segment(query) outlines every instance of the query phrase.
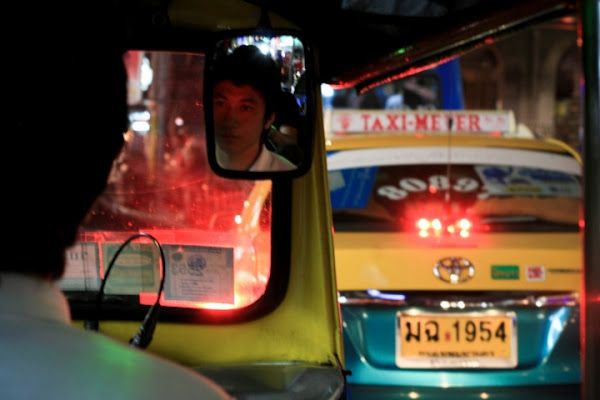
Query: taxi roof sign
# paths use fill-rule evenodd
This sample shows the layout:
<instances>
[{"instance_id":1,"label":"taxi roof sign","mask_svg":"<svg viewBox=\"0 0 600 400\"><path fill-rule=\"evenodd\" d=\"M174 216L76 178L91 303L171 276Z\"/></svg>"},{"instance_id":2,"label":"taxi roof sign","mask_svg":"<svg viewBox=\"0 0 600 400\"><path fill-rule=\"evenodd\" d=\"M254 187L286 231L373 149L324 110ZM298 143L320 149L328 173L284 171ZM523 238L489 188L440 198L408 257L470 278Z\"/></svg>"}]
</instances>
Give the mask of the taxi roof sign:
<instances>
[{"instance_id":1,"label":"taxi roof sign","mask_svg":"<svg viewBox=\"0 0 600 400\"><path fill-rule=\"evenodd\" d=\"M325 114L325 132L327 137L360 134L384 133L389 134L447 134L448 132L470 134L481 134L497 136L507 136L516 131L513 111L455 110L374 110L326 109Z\"/></svg>"}]
</instances>

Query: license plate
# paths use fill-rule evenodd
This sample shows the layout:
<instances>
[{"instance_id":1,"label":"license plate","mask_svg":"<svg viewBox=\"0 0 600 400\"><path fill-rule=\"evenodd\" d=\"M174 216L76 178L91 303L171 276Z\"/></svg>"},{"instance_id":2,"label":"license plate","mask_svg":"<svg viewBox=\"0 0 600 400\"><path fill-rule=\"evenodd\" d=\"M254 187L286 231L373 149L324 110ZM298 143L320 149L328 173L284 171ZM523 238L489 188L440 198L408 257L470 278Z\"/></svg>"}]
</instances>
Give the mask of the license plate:
<instances>
[{"instance_id":1,"label":"license plate","mask_svg":"<svg viewBox=\"0 0 600 400\"><path fill-rule=\"evenodd\" d=\"M433 369L438 368L514 368L517 364L517 327L515 312L476 312L452 313L398 312L396 330L396 365L401 368Z\"/></svg>"}]
</instances>

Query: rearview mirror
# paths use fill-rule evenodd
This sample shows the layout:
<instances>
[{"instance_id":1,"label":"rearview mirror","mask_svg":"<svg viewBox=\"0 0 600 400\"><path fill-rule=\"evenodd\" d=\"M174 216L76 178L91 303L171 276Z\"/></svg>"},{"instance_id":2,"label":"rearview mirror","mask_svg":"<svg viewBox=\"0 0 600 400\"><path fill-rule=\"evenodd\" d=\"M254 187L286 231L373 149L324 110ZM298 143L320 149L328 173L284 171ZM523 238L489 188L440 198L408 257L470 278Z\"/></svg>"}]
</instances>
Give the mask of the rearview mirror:
<instances>
[{"instance_id":1,"label":"rearview mirror","mask_svg":"<svg viewBox=\"0 0 600 400\"><path fill-rule=\"evenodd\" d=\"M255 32L239 32L217 41L214 53L207 57L204 104L206 109L207 147L210 165L216 173L223 176L251 179L270 179L284 176L291 177L300 176L308 170L312 156L313 132L310 127L314 119L314 97L310 83L312 71L308 48L298 36L284 32L259 34Z\"/></svg>"}]
</instances>

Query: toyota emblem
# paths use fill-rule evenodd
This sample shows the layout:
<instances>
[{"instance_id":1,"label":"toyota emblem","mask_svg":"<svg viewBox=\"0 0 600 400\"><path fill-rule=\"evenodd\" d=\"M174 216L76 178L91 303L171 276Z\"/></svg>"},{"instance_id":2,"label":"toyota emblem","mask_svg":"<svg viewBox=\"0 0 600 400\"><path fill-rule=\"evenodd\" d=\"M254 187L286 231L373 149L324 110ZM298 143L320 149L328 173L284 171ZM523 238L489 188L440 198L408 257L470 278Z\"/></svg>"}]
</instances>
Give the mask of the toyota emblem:
<instances>
[{"instance_id":1,"label":"toyota emblem","mask_svg":"<svg viewBox=\"0 0 600 400\"><path fill-rule=\"evenodd\" d=\"M463 283L471 279L475 273L474 265L467 259L460 257L447 257L438 261L433 268L433 272L436 277L441 280L453 284Z\"/></svg>"}]
</instances>

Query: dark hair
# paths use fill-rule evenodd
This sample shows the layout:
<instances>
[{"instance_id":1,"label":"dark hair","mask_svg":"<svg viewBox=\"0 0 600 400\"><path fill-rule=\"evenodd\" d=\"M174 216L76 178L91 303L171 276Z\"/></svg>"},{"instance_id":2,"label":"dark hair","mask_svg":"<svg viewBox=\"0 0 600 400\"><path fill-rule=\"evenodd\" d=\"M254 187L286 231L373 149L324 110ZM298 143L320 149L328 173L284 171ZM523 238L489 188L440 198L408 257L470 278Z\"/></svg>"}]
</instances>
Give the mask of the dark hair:
<instances>
[{"instance_id":1,"label":"dark hair","mask_svg":"<svg viewBox=\"0 0 600 400\"><path fill-rule=\"evenodd\" d=\"M258 90L262 95L266 104L266 117L275 110L281 89L281 73L275 61L268 55L263 54L258 47L251 45L245 45L237 48L231 53L217 59L214 65L212 73L213 85L225 80L231 80L236 86L248 85Z\"/></svg>"},{"instance_id":2,"label":"dark hair","mask_svg":"<svg viewBox=\"0 0 600 400\"><path fill-rule=\"evenodd\" d=\"M6 229L11 232L6 246L12 250L7 253L8 258L0 266L0 271L28 272L57 279L63 275L65 249L75 242L80 224L93 203L105 187L111 165L123 146L123 133L128 126L127 109L126 71L123 61L122 30L117 28L118 14L110 2L99 4L68 0L64 2L41 2L33 7L11 1L9 15L28 16L13 29L21 39L8 44L7 54L11 54L3 84L4 94L9 101L5 108L7 134L3 138L3 145L7 152L18 152L19 167L5 170L3 185L12 194L6 198L6 209L15 215ZM36 240L36 257L22 258L31 251L31 241ZM86 46L79 46L80 39ZM95 84L88 88L87 83ZM90 124L90 115L94 116Z\"/></svg>"}]
</instances>

